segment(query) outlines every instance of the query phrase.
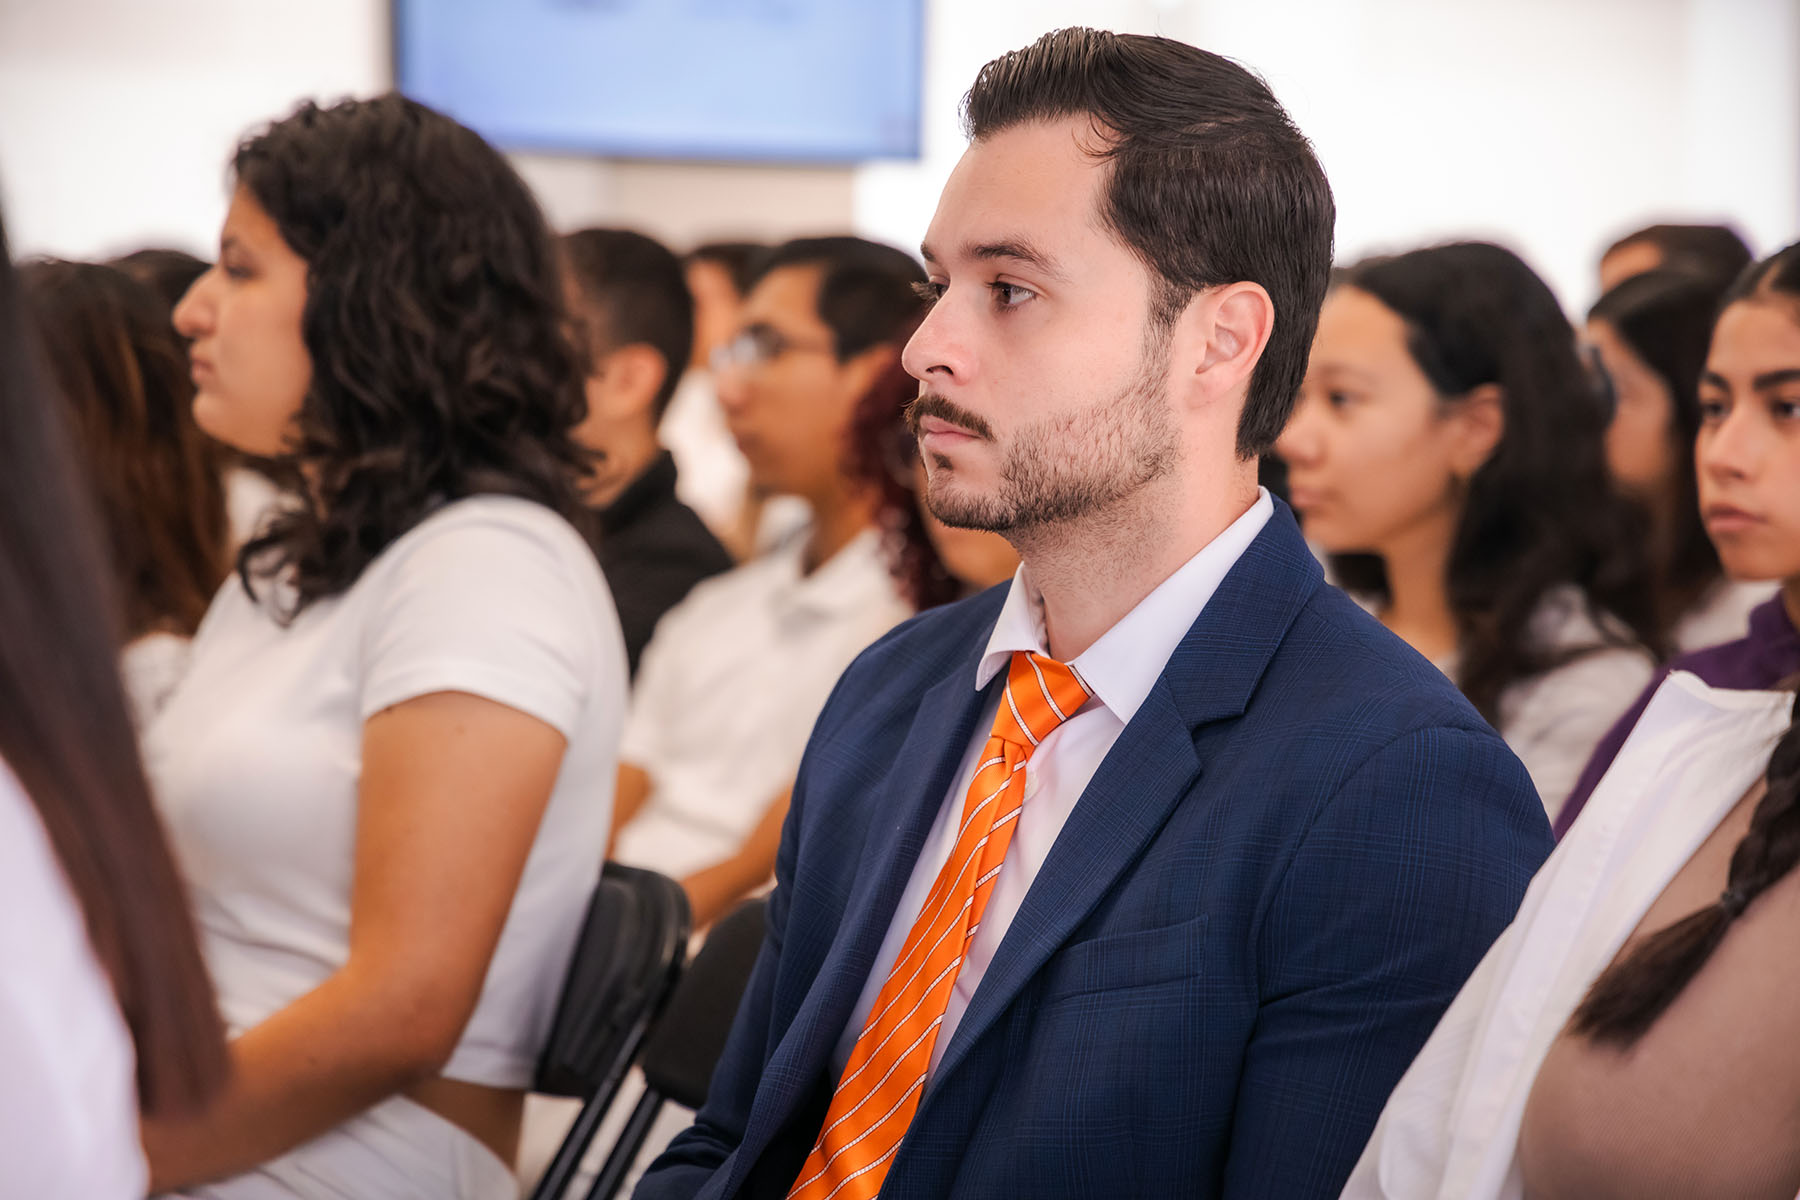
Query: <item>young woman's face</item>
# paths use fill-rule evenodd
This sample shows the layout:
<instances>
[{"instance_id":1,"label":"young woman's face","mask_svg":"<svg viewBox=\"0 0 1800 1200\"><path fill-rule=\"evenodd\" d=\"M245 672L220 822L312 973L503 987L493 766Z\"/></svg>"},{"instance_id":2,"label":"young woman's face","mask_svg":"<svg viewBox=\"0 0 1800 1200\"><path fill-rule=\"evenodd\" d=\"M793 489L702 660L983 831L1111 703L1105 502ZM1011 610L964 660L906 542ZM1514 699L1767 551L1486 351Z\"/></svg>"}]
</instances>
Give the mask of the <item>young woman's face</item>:
<instances>
[{"instance_id":1,"label":"young woman's face","mask_svg":"<svg viewBox=\"0 0 1800 1200\"><path fill-rule=\"evenodd\" d=\"M1586 334L1611 380L1617 406L1606 436L1606 453L1610 472L1622 492L1642 500L1657 500L1675 488L1677 453L1674 446L1674 398L1665 381L1630 348L1608 321L1597 319L1589 321Z\"/></svg>"},{"instance_id":2,"label":"young woman's face","mask_svg":"<svg viewBox=\"0 0 1800 1200\"><path fill-rule=\"evenodd\" d=\"M174 311L175 328L190 341L190 362L196 389L194 412L198 425L217 440L249 454L273 458L290 448L301 406L312 380L312 365L301 332L307 277L307 264L285 242L273 220L242 186L235 191L222 229L218 262L198 279Z\"/></svg>"},{"instance_id":3,"label":"young woman's face","mask_svg":"<svg viewBox=\"0 0 1800 1200\"><path fill-rule=\"evenodd\" d=\"M1731 304L1718 320L1699 392L1702 420L1695 448L1702 515L1727 574L1738 580L1800 580L1800 303L1784 299L1752 299Z\"/></svg>"},{"instance_id":4,"label":"young woman's face","mask_svg":"<svg viewBox=\"0 0 1800 1200\"><path fill-rule=\"evenodd\" d=\"M1480 463L1464 464L1468 452L1463 405L1446 406L1407 348L1407 328L1402 318L1370 294L1351 287L1339 287L1325 301L1306 376L1292 417L1275 448L1288 465L1292 504L1303 516L1308 539L1330 553L1382 552L1429 527L1448 538L1459 504L1455 479Z\"/></svg>"}]
</instances>

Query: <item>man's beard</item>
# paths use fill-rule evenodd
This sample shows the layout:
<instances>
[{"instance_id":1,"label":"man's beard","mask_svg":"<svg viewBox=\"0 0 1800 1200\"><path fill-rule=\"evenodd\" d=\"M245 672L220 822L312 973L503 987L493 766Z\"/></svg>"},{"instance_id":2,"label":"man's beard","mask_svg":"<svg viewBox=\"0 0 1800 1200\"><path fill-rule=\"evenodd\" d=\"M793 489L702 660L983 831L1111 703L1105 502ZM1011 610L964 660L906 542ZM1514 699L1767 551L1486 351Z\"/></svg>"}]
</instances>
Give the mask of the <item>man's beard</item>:
<instances>
[{"instance_id":1,"label":"man's beard","mask_svg":"<svg viewBox=\"0 0 1800 1200\"><path fill-rule=\"evenodd\" d=\"M948 457L924 452L931 461L925 502L942 523L957 528L1013 533L1094 516L1172 471L1177 459L1178 437L1167 394L1168 338L1146 347L1137 376L1109 401L1086 410L1044 417L1021 427L1003 451L998 488L988 494L961 489ZM946 420L981 438L993 440L989 424L935 393L924 392L907 407L907 422L917 435L921 418L931 416Z\"/></svg>"}]
</instances>

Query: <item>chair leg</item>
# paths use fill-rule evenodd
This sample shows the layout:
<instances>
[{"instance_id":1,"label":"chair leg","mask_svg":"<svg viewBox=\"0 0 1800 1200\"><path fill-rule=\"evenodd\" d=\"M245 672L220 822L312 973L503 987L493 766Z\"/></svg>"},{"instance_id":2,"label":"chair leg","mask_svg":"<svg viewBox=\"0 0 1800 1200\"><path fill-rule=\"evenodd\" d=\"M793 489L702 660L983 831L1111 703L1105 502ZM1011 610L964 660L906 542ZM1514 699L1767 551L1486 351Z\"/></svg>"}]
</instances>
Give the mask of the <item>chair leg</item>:
<instances>
[{"instance_id":1,"label":"chair leg","mask_svg":"<svg viewBox=\"0 0 1800 1200\"><path fill-rule=\"evenodd\" d=\"M651 1128L665 1101L663 1094L647 1086L633 1110L587 1195L586 1200L613 1200L648 1136Z\"/></svg>"}]
</instances>

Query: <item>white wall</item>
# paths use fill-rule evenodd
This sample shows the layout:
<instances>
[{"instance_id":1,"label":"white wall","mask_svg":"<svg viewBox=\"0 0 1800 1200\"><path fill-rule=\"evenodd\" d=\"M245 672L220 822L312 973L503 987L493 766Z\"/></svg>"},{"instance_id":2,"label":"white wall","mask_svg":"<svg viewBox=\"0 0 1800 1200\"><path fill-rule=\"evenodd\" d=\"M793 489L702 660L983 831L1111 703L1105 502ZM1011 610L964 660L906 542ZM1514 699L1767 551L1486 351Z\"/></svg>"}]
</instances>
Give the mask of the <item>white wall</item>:
<instances>
[{"instance_id":1,"label":"white wall","mask_svg":"<svg viewBox=\"0 0 1800 1200\"><path fill-rule=\"evenodd\" d=\"M1653 219L1735 219L1761 253L1800 235L1800 4L1785 0L1265 0L929 0L923 159L846 169L670 164L536 157L517 160L556 224L633 223L679 244L728 233L770 237L849 226L905 246L917 245L945 177L963 148L956 105L981 63L1058 25L1087 24L1181 37L1242 60L1263 73L1317 145L1338 194L1340 258L1459 236L1497 237L1523 251L1574 308L1591 301L1593 257L1612 236ZM372 92L389 84L385 0L0 0L0 193L16 252L95 256L154 242L208 249L224 206L224 164L238 135L307 96Z\"/></svg>"}]
</instances>

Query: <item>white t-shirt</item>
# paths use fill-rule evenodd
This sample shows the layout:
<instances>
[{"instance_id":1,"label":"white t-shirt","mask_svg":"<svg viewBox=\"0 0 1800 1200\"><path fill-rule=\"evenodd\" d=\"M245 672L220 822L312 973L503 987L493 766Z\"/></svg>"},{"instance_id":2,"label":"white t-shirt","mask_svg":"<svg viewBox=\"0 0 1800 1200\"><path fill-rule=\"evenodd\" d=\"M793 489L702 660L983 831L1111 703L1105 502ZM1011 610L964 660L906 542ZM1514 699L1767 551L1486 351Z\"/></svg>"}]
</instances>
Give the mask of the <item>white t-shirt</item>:
<instances>
[{"instance_id":1,"label":"white t-shirt","mask_svg":"<svg viewBox=\"0 0 1800 1200\"><path fill-rule=\"evenodd\" d=\"M640 813L621 831L613 856L678 878L727 858L739 848L773 800L792 782L814 723L837 678L861 650L912 612L895 587L875 530L864 531L809 575L802 575L803 536L725 574L704 581L661 619L642 659L620 757L648 772L653 789Z\"/></svg>"},{"instance_id":2,"label":"white t-shirt","mask_svg":"<svg viewBox=\"0 0 1800 1200\"><path fill-rule=\"evenodd\" d=\"M0 974L0 1195L46 1200L140 1200L147 1186L147 1170L139 1144L134 1050L111 986L90 945L83 917L32 803L8 769L0 763L0 960L6 967Z\"/></svg>"},{"instance_id":3,"label":"white t-shirt","mask_svg":"<svg viewBox=\"0 0 1800 1200\"><path fill-rule=\"evenodd\" d=\"M135 726L139 730L147 728L173 693L186 669L190 648L190 638L173 633L162 632L143 635L126 646L120 656L120 674Z\"/></svg>"},{"instance_id":4,"label":"white t-shirt","mask_svg":"<svg viewBox=\"0 0 1800 1200\"><path fill-rule=\"evenodd\" d=\"M459 690L507 705L555 727L568 740L564 759L476 1008L444 1073L451 1078L500 1087L528 1086L601 860L607 834L626 684L624 648L608 590L585 542L560 516L525 500L485 495L448 504L392 543L346 592L310 606L285 627L232 578L222 587L194 640L189 672L145 736L145 762L192 893L207 961L230 1033L243 1034L321 983L346 962L363 723L386 708L429 693ZM457 796L448 795L443 818L455 820Z\"/></svg>"}]
</instances>

